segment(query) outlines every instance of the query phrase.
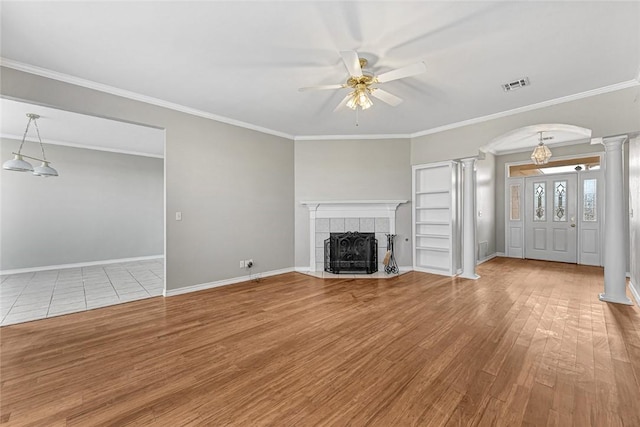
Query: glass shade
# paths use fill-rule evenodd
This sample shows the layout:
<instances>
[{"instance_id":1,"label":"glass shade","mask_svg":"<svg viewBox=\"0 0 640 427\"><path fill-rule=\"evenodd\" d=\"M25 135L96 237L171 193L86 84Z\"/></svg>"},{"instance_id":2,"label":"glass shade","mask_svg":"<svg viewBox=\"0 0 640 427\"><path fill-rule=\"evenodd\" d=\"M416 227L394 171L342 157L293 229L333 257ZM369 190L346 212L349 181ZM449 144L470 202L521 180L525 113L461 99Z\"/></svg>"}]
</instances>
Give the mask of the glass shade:
<instances>
[{"instance_id":1,"label":"glass shade","mask_svg":"<svg viewBox=\"0 0 640 427\"><path fill-rule=\"evenodd\" d=\"M353 95L352 96L348 101L346 105L349 108L354 110L357 108L358 104L358 99L356 94L355 92L349 95Z\"/></svg>"},{"instance_id":2,"label":"glass shade","mask_svg":"<svg viewBox=\"0 0 640 427\"><path fill-rule=\"evenodd\" d=\"M359 105L360 105L363 110L370 108L373 104L367 94L364 91L360 93L358 100Z\"/></svg>"},{"instance_id":3,"label":"glass shade","mask_svg":"<svg viewBox=\"0 0 640 427\"><path fill-rule=\"evenodd\" d=\"M29 171L33 171L33 168L31 164L23 159L21 155L16 154L14 159L6 161L3 165L3 169L7 170L25 172Z\"/></svg>"},{"instance_id":4,"label":"glass shade","mask_svg":"<svg viewBox=\"0 0 640 427\"><path fill-rule=\"evenodd\" d=\"M531 159L535 164L540 165L548 163L550 158L552 157L552 153L548 147L541 143L534 149L531 155Z\"/></svg>"},{"instance_id":5,"label":"glass shade","mask_svg":"<svg viewBox=\"0 0 640 427\"><path fill-rule=\"evenodd\" d=\"M348 107L354 110L359 106L364 110L370 108L373 104L371 100L368 96L365 90L361 89L357 89L356 91L350 94L351 96L346 105Z\"/></svg>"},{"instance_id":6,"label":"glass shade","mask_svg":"<svg viewBox=\"0 0 640 427\"><path fill-rule=\"evenodd\" d=\"M58 176L58 172L53 168L49 166L49 162L44 161L40 166L34 168L33 171L33 175L48 177L51 176Z\"/></svg>"}]
</instances>

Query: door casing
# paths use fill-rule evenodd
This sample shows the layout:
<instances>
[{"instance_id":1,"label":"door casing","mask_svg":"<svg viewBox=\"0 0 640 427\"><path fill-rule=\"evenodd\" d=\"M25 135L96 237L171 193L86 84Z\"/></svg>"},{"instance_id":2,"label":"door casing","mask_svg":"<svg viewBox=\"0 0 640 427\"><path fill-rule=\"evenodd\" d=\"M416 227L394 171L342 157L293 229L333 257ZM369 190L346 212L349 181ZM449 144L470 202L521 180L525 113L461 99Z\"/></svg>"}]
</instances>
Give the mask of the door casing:
<instances>
[{"instance_id":1,"label":"door casing","mask_svg":"<svg viewBox=\"0 0 640 427\"><path fill-rule=\"evenodd\" d=\"M603 151L598 153L589 153L590 156L600 155L600 170L572 172L577 175L577 187L578 200L576 216L577 251L577 264L603 266L604 249L602 244L604 228L604 175L605 164ZM531 161L521 161L505 163L504 177L505 187L504 208L505 256L515 258L525 258L526 237L524 216L525 212L525 177L509 177L509 166L527 164ZM588 224L583 221L583 180L597 178L597 222ZM519 186L520 198L520 204L519 208L520 220L512 220L510 209L510 194L512 186ZM566 160L583 157L583 155L572 155L568 156L554 157L554 160ZM543 175L550 178L553 174Z\"/></svg>"}]
</instances>

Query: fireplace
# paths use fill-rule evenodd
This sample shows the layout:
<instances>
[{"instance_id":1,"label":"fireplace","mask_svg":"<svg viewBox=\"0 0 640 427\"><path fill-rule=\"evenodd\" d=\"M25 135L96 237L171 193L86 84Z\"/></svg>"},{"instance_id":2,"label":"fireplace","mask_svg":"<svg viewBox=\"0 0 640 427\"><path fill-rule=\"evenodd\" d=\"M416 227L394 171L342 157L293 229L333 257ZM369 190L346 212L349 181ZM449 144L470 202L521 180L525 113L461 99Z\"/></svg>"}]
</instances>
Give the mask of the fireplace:
<instances>
[{"instance_id":1,"label":"fireplace","mask_svg":"<svg viewBox=\"0 0 640 427\"><path fill-rule=\"evenodd\" d=\"M315 272L324 270L325 256L324 241L330 237L330 233L343 233L347 231L370 232L375 233L379 245L386 245L385 234L396 234L396 211L399 205L407 202L407 200L343 200L339 201L301 201L300 203L308 208L309 214L309 268L301 267L299 271ZM385 246L381 246L377 250L379 256L384 254ZM378 270L383 259L378 259Z\"/></svg>"},{"instance_id":2,"label":"fireplace","mask_svg":"<svg viewBox=\"0 0 640 427\"><path fill-rule=\"evenodd\" d=\"M330 237L324 241L324 250L325 260L324 267L325 271L337 274L342 273L362 273L371 274L378 271L377 262L377 240L374 233L346 232L342 233L330 233Z\"/></svg>"}]
</instances>

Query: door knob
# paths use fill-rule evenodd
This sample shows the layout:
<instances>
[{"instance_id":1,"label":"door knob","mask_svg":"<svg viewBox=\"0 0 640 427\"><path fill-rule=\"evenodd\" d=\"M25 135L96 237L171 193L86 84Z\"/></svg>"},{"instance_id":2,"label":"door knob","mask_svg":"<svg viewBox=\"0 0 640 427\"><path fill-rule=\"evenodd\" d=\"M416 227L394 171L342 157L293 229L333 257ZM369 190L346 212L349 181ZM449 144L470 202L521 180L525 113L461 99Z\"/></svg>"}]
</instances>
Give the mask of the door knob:
<instances>
[{"instance_id":1,"label":"door knob","mask_svg":"<svg viewBox=\"0 0 640 427\"><path fill-rule=\"evenodd\" d=\"M574 228L576 227L576 224L570 224L571 227Z\"/></svg>"}]
</instances>

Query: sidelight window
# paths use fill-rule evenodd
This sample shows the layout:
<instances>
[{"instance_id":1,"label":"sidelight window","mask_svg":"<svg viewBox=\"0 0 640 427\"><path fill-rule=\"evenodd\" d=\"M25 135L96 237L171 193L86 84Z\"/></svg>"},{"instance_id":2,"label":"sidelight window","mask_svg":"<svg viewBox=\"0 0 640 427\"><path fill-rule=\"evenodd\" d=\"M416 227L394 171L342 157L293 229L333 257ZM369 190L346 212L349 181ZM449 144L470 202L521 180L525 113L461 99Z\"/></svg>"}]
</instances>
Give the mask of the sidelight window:
<instances>
[{"instance_id":1,"label":"sidelight window","mask_svg":"<svg viewBox=\"0 0 640 427\"><path fill-rule=\"evenodd\" d=\"M515 221L520 221L520 198L521 200L520 191L520 185L519 184L515 185L510 185L510 220Z\"/></svg>"},{"instance_id":2,"label":"sidelight window","mask_svg":"<svg viewBox=\"0 0 640 427\"><path fill-rule=\"evenodd\" d=\"M597 221L597 179L585 179L583 186L583 221L589 222L593 222Z\"/></svg>"}]
</instances>

